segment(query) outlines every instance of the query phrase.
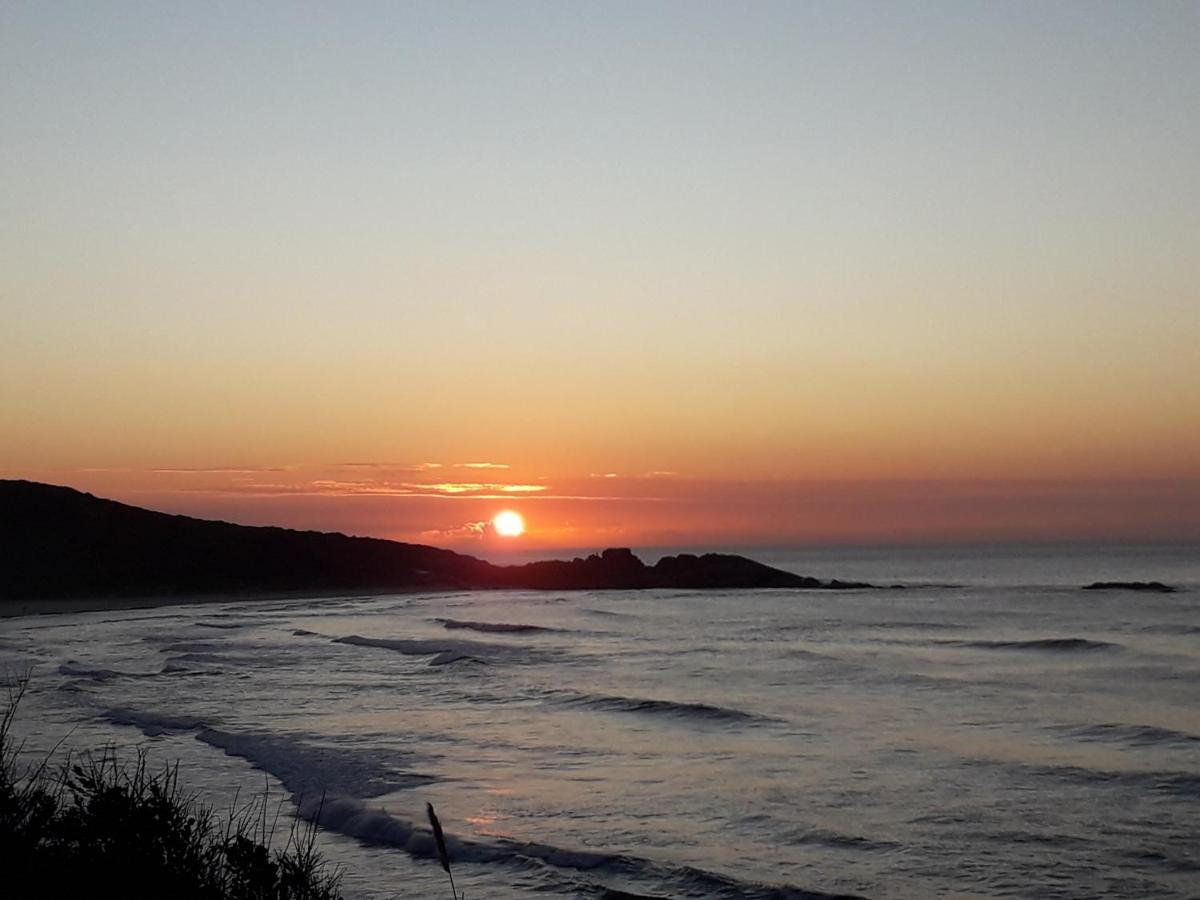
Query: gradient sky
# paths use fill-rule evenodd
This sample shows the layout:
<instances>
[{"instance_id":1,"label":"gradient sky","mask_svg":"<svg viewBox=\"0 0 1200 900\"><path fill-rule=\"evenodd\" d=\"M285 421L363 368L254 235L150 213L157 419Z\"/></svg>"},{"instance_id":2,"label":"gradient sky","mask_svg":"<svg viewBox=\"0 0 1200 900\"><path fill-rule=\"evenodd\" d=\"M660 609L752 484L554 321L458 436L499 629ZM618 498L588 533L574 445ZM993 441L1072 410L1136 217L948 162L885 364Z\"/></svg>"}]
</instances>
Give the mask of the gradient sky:
<instances>
[{"instance_id":1,"label":"gradient sky","mask_svg":"<svg viewBox=\"0 0 1200 900\"><path fill-rule=\"evenodd\" d=\"M171 511L457 544L480 540L473 525L510 506L529 519L528 546L1026 539L1200 539L1200 3L1182 3L128 3L3 3L0 21L0 476L52 481Z\"/></svg>"}]
</instances>

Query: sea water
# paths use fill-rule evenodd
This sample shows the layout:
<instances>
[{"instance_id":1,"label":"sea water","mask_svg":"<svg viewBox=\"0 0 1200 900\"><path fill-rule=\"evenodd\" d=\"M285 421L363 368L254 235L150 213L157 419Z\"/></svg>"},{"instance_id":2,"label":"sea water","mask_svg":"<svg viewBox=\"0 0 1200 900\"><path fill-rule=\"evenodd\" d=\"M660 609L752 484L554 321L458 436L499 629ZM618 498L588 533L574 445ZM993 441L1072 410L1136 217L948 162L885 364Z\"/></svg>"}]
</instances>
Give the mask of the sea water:
<instances>
[{"instance_id":1,"label":"sea water","mask_svg":"<svg viewBox=\"0 0 1200 900\"><path fill-rule=\"evenodd\" d=\"M425 802L435 804L450 839L456 883L473 900L547 896L778 898L847 894L884 898L969 897L1195 897L1200 893L1200 557L1194 547L759 551L757 557L800 573L888 585L874 590L479 592L221 603L0 621L0 666L32 677L15 730L29 753L105 747L179 764L181 782L221 809L268 789L292 813L321 817L324 855L343 867L347 897L449 897L425 824ZM1154 580L1176 584L1173 594L1082 591L1091 580Z\"/></svg>"}]
</instances>

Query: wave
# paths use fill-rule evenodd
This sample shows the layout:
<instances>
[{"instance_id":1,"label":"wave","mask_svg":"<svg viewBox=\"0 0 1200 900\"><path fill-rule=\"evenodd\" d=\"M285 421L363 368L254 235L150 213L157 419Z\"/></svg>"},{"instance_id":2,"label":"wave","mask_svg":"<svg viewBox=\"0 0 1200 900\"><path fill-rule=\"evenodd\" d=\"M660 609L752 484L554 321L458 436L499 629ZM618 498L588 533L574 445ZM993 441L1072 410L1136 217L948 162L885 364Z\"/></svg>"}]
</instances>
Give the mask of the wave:
<instances>
[{"instance_id":1,"label":"wave","mask_svg":"<svg viewBox=\"0 0 1200 900\"><path fill-rule=\"evenodd\" d=\"M1200 774L1182 771L1114 772L1084 770L1070 775L1080 781L1091 783L1111 783L1134 786L1142 790L1159 794L1172 795L1200 801Z\"/></svg>"},{"instance_id":2,"label":"wave","mask_svg":"<svg viewBox=\"0 0 1200 900\"><path fill-rule=\"evenodd\" d=\"M494 623L453 619L449 618L437 618L433 620L441 623L447 630L469 630L486 633L522 633L551 632L560 631L557 629L529 624Z\"/></svg>"},{"instance_id":3,"label":"wave","mask_svg":"<svg viewBox=\"0 0 1200 900\"><path fill-rule=\"evenodd\" d=\"M429 776L403 771L381 759L379 752L354 748L321 746L293 737L256 733L236 733L208 727L198 732L196 738L277 777L294 799L298 815L325 828L369 844L399 848L418 858L435 859L437 851L429 831L367 804L369 799L399 790L417 787L437 780ZM751 900L834 900L835 896L788 887L763 885L685 866L674 866L617 853L561 848L549 844L498 839L489 842L447 836L448 849L455 864L522 864L534 861L551 867L602 876L632 877L671 891L672 896L696 895ZM171 720L143 713L130 715L143 722ZM398 754L397 762L411 762L411 757Z\"/></svg>"},{"instance_id":4,"label":"wave","mask_svg":"<svg viewBox=\"0 0 1200 900\"><path fill-rule=\"evenodd\" d=\"M199 718L172 714L162 714L151 712L134 710L118 707L102 709L98 714L112 724L139 728L147 737L154 737L165 734L191 731L205 727L205 722Z\"/></svg>"},{"instance_id":5,"label":"wave","mask_svg":"<svg viewBox=\"0 0 1200 900\"><path fill-rule=\"evenodd\" d=\"M1179 744L1190 745L1200 743L1200 736L1184 732L1154 726L1113 723L1102 723L1074 726L1059 726L1057 730L1065 731L1073 736L1086 741L1123 743L1135 746L1153 746Z\"/></svg>"},{"instance_id":6,"label":"wave","mask_svg":"<svg viewBox=\"0 0 1200 900\"><path fill-rule=\"evenodd\" d=\"M220 644L209 641L174 641L163 644L159 649L159 653L172 653L179 654L220 652L229 649L230 644Z\"/></svg>"},{"instance_id":7,"label":"wave","mask_svg":"<svg viewBox=\"0 0 1200 900\"><path fill-rule=\"evenodd\" d=\"M993 829L963 828L960 823L957 834L961 837L1004 845L1032 845L1068 849L1079 849L1094 846L1097 842L1093 838L1063 833L1039 831L1032 829L1011 830Z\"/></svg>"},{"instance_id":8,"label":"wave","mask_svg":"<svg viewBox=\"0 0 1200 900\"><path fill-rule=\"evenodd\" d=\"M246 641L239 641L233 638L214 638L209 640L178 640L158 646L158 652L169 655L172 662L223 664L251 671L275 666L284 667L294 664L298 658L296 649L279 646L266 646Z\"/></svg>"},{"instance_id":9,"label":"wave","mask_svg":"<svg viewBox=\"0 0 1200 900\"><path fill-rule=\"evenodd\" d=\"M831 662L842 663L848 665L852 664L835 656L801 648L793 647L781 651L780 655L787 658L803 659L826 663Z\"/></svg>"},{"instance_id":10,"label":"wave","mask_svg":"<svg viewBox=\"0 0 1200 900\"><path fill-rule=\"evenodd\" d=\"M537 864L586 873L596 882L588 892L611 898L636 898L668 896L699 896L751 900L856 900L848 895L830 895L788 886L763 885L688 866L675 866L620 853L567 849L543 843L495 839L489 842L446 835L447 852L454 864ZM314 797L300 802L299 815L323 827L371 845L398 848L417 858L437 859L437 851L431 834L422 827L358 800L342 797L322 800ZM654 894L637 894L609 887L599 881L607 876L635 880L649 885Z\"/></svg>"},{"instance_id":11,"label":"wave","mask_svg":"<svg viewBox=\"0 0 1200 900\"><path fill-rule=\"evenodd\" d=\"M793 844L813 844L841 849L868 851L892 851L902 846L894 842L883 840L875 840L859 836L843 834L839 832L819 828L815 829L800 829L780 835L783 841Z\"/></svg>"},{"instance_id":12,"label":"wave","mask_svg":"<svg viewBox=\"0 0 1200 900\"><path fill-rule=\"evenodd\" d=\"M603 617L633 619L637 619L642 617L633 613L593 608L581 608L580 612L587 614Z\"/></svg>"},{"instance_id":13,"label":"wave","mask_svg":"<svg viewBox=\"0 0 1200 900\"><path fill-rule=\"evenodd\" d=\"M564 705L604 711L655 714L678 718L714 722L778 722L778 719L738 709L694 702L681 702L657 699L607 695L562 692L552 696L555 702Z\"/></svg>"},{"instance_id":14,"label":"wave","mask_svg":"<svg viewBox=\"0 0 1200 900\"><path fill-rule=\"evenodd\" d=\"M401 753L386 755L377 750L319 744L307 736L233 732L207 725L201 719L111 707L100 713L112 723L137 727L148 733L195 731L199 740L276 777L291 795L299 816L330 830L372 845L399 848L417 858L437 859L432 835L425 829L369 804L368 800L399 790L414 788L435 781L433 777L404 770L414 757ZM854 900L845 895L819 893L785 885L765 885L687 866L674 865L614 852L563 848L549 844L496 838L489 841L445 836L454 864L503 864L522 866L535 863L561 871L572 880L586 873L590 894L613 897L698 896L746 900ZM624 886L632 879L651 893L634 895L603 884L606 878L618 879Z\"/></svg>"},{"instance_id":15,"label":"wave","mask_svg":"<svg viewBox=\"0 0 1200 900\"><path fill-rule=\"evenodd\" d=\"M196 668L179 664L183 662L196 662L205 663L225 660L220 660L204 658L204 655L194 655L201 658L195 659L189 658L189 654L174 659L162 667L160 674L166 675L187 676L214 676L222 674L223 670L219 668Z\"/></svg>"},{"instance_id":16,"label":"wave","mask_svg":"<svg viewBox=\"0 0 1200 900\"><path fill-rule=\"evenodd\" d=\"M414 759L413 755L341 746L327 746L303 737L256 732L236 733L219 728L216 721L199 717L113 707L100 710L99 715L113 724L138 728L149 737L175 733L194 732L197 739L276 777L297 802L304 797L342 796L366 799L404 789L422 786L436 780L431 776L405 771L402 767Z\"/></svg>"},{"instance_id":17,"label":"wave","mask_svg":"<svg viewBox=\"0 0 1200 900\"><path fill-rule=\"evenodd\" d=\"M446 654L452 654L459 658L470 657L478 661L489 662L501 661L525 663L543 661L546 657L546 653L517 646L448 638L444 639L396 639L370 638L356 635L333 638L333 643L385 649L411 656L426 656L452 661Z\"/></svg>"},{"instance_id":18,"label":"wave","mask_svg":"<svg viewBox=\"0 0 1200 900\"><path fill-rule=\"evenodd\" d=\"M1068 765L1051 765L1000 763L1000 765L1024 778L1030 776L1086 786L1091 788L1110 787L1135 789L1141 796L1150 793L1200 801L1200 773L1185 771L1155 770L1108 770ZM980 765L996 764L995 761L981 760Z\"/></svg>"},{"instance_id":19,"label":"wave","mask_svg":"<svg viewBox=\"0 0 1200 900\"><path fill-rule=\"evenodd\" d=\"M196 622L195 627L201 628L225 630L233 630L248 627L250 623L242 622Z\"/></svg>"},{"instance_id":20,"label":"wave","mask_svg":"<svg viewBox=\"0 0 1200 900\"><path fill-rule=\"evenodd\" d=\"M429 662L429 666L440 666L447 665L459 662L468 662L478 664L487 665L487 660L467 654L448 650L435 655Z\"/></svg>"},{"instance_id":21,"label":"wave","mask_svg":"<svg viewBox=\"0 0 1200 900\"><path fill-rule=\"evenodd\" d=\"M1144 633L1172 634L1183 635L1191 635L1200 634L1200 625L1175 624L1171 623L1164 623L1144 627L1138 630Z\"/></svg>"},{"instance_id":22,"label":"wave","mask_svg":"<svg viewBox=\"0 0 1200 900\"><path fill-rule=\"evenodd\" d=\"M1182 873L1191 873L1200 872L1200 860L1190 859L1181 854L1177 855L1157 849L1132 848L1120 851L1123 856L1137 864L1149 864L1163 867L1170 871Z\"/></svg>"},{"instance_id":23,"label":"wave","mask_svg":"<svg viewBox=\"0 0 1200 900\"><path fill-rule=\"evenodd\" d=\"M391 650L405 655L422 656L431 656L450 651L458 651L477 650L482 652L505 648L501 645L448 639L444 640L397 639L370 638L356 635L333 638L333 643Z\"/></svg>"},{"instance_id":24,"label":"wave","mask_svg":"<svg viewBox=\"0 0 1200 900\"><path fill-rule=\"evenodd\" d=\"M117 678L142 678L153 677L154 673L141 673L102 668L92 668L72 660L58 666L57 673L74 678L95 681L107 681Z\"/></svg>"},{"instance_id":25,"label":"wave","mask_svg":"<svg viewBox=\"0 0 1200 900\"><path fill-rule=\"evenodd\" d=\"M177 656L172 656L167 665L162 668L163 673L167 673L173 665L177 665L181 662L198 662L198 664L227 664L231 661L227 655L223 655L219 653L181 653Z\"/></svg>"},{"instance_id":26,"label":"wave","mask_svg":"<svg viewBox=\"0 0 1200 900\"><path fill-rule=\"evenodd\" d=\"M1054 652L1086 652L1099 650L1120 649L1121 645L1109 642L1079 638L1046 638L1042 639L1016 640L939 640L932 643L946 645L982 649L1047 651Z\"/></svg>"},{"instance_id":27,"label":"wave","mask_svg":"<svg viewBox=\"0 0 1200 900\"><path fill-rule=\"evenodd\" d=\"M437 780L430 776L401 770L400 765L410 763L412 756L405 754L394 754L390 765L378 750L369 751L353 747L320 745L302 738L264 733L235 733L214 728L205 728L196 735L198 739L275 776L295 798L347 797L356 798L372 798L398 790L421 786Z\"/></svg>"},{"instance_id":28,"label":"wave","mask_svg":"<svg viewBox=\"0 0 1200 900\"><path fill-rule=\"evenodd\" d=\"M866 621L859 623L854 623L854 627L862 629L899 629L904 630L908 629L923 630L966 630L968 625L961 623L941 621L895 620L882 620L880 621Z\"/></svg>"}]
</instances>

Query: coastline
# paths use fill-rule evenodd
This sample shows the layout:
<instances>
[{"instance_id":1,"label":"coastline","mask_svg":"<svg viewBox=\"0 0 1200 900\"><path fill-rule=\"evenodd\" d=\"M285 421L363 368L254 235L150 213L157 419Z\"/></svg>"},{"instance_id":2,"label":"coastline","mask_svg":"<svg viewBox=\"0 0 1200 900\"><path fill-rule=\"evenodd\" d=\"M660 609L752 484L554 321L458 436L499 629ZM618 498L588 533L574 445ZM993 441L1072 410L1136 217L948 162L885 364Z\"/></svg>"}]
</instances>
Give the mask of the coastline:
<instances>
[{"instance_id":1,"label":"coastline","mask_svg":"<svg viewBox=\"0 0 1200 900\"><path fill-rule=\"evenodd\" d=\"M154 595L127 597L72 597L58 598L0 599L0 619L155 608L214 603L293 600L314 600L363 597L410 593L436 593L443 589L436 588L422 589L391 588L348 591L344 590L284 591L269 592L261 591L174 595Z\"/></svg>"}]
</instances>

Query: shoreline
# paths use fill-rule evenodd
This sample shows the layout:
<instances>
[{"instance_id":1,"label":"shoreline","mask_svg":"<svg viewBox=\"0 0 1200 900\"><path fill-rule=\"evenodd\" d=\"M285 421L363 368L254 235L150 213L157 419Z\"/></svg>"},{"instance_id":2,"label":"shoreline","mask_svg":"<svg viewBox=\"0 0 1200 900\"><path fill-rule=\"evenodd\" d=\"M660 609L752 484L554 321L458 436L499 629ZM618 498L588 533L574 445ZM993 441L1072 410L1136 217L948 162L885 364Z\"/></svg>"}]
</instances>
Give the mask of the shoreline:
<instances>
[{"instance_id":1,"label":"shoreline","mask_svg":"<svg viewBox=\"0 0 1200 900\"><path fill-rule=\"evenodd\" d=\"M207 594L155 595L128 597L76 597L20 600L0 599L0 620L26 617L144 609L216 603L292 600L319 600L430 592L435 593L449 589L441 588L422 589L391 588L387 589L294 591L255 591Z\"/></svg>"}]
</instances>

